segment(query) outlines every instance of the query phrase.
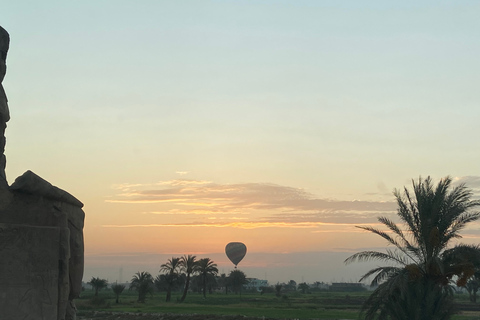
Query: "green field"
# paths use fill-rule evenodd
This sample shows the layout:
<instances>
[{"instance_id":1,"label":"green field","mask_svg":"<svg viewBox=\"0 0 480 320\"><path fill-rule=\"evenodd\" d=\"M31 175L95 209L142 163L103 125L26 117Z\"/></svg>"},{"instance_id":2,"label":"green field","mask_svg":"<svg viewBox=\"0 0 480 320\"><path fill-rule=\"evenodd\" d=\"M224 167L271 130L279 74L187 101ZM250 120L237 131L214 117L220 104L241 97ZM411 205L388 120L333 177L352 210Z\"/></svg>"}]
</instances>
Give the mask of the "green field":
<instances>
[{"instance_id":1,"label":"green field","mask_svg":"<svg viewBox=\"0 0 480 320\"><path fill-rule=\"evenodd\" d=\"M281 297L277 297L272 293L268 294L250 293L241 295L216 293L207 295L207 299L203 299L203 295L196 293L190 293L184 303L176 302L180 295L172 294L172 302L165 303L165 293L157 293L147 299L146 303L140 303L136 302L137 297L136 292L126 290L120 297L119 304L116 304L114 294L109 290L102 290L96 299L91 291L86 290L76 302L80 315L93 311L126 312L157 313L188 314L205 314L238 315L284 319L358 319L360 307L364 299L368 296L370 292L318 292L310 294L302 294L298 292L287 293ZM469 303L467 294L458 294L456 299L463 309L462 313L453 318L457 320L480 320L480 304Z\"/></svg>"}]
</instances>

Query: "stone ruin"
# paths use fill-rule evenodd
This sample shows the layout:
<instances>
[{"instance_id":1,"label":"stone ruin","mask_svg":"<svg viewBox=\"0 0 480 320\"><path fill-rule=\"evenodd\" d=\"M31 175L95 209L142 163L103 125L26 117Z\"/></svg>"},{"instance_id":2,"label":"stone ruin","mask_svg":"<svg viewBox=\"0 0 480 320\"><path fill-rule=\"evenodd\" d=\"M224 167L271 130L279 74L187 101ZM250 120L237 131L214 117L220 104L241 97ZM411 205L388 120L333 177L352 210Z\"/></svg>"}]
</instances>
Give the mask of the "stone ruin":
<instances>
[{"instance_id":1,"label":"stone ruin","mask_svg":"<svg viewBox=\"0 0 480 320\"><path fill-rule=\"evenodd\" d=\"M6 72L6 61L9 44L9 34L0 26L0 124L1 136L0 145L2 152L0 159L0 320L71 320L76 318L74 299L78 297L82 289L82 283L84 263L84 248L83 233L84 219L83 204L69 193L54 186L31 171L27 171L9 186L5 174L5 166L6 162L4 153L5 141L4 135L6 124L10 118L6 94L1 84Z\"/></svg>"}]
</instances>

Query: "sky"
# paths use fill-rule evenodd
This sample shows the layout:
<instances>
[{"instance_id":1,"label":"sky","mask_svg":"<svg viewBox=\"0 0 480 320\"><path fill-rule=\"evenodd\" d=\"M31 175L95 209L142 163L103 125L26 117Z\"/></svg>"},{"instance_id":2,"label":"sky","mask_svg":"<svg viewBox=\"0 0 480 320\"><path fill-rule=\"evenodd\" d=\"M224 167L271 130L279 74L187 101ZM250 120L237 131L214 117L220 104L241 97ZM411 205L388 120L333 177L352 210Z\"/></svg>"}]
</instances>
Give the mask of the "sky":
<instances>
[{"instance_id":1,"label":"sky","mask_svg":"<svg viewBox=\"0 0 480 320\"><path fill-rule=\"evenodd\" d=\"M384 241L354 226L376 225L378 215L394 218L396 207L392 190L411 186L411 179L430 176L436 181L450 175L456 184L463 182L480 196L480 125L480 61L480 3L476 1L306 1L273 1L141 0L27 1L19 0L1 4L0 23L10 34L11 42L4 85L8 97L11 117L6 134L7 177L10 183L28 169L80 199L85 204L85 281L95 275L113 281L128 281L136 271L149 271L156 277L160 266L173 256L188 254L212 258L224 274L234 269L223 252L226 244L233 241L246 243L248 253L238 267L250 277L266 279L270 282L357 281L372 264L344 265L343 260L356 251L385 248ZM480 224L471 224L463 233L463 242L479 243Z\"/></svg>"}]
</instances>

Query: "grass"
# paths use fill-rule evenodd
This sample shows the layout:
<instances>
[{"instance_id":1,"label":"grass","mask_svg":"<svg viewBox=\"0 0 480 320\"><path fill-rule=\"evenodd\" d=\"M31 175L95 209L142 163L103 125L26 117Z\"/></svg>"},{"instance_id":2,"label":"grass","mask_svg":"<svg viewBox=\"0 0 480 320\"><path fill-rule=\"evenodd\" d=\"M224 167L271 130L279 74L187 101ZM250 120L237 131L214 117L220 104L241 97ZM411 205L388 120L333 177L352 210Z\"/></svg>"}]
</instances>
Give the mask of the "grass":
<instances>
[{"instance_id":1,"label":"grass","mask_svg":"<svg viewBox=\"0 0 480 320\"><path fill-rule=\"evenodd\" d=\"M136 292L126 290L120 297L120 303L116 305L114 295L111 290L104 290L99 293L99 297L94 298L93 291L84 291L81 296L76 302L80 316L83 312L90 311L129 312L155 313L196 314L239 315L284 319L358 319L361 305L370 293L366 292L318 292L310 294L302 294L298 292L287 293L281 297L274 296L276 294L245 293L241 295L217 293L207 295L207 299L203 299L203 295L191 292L183 303L177 302L181 295L172 294L172 302L164 302L166 293L158 293L148 297L146 303L138 303ZM480 311L466 311L452 319L457 320L480 320ZM468 300L468 294L460 294L455 297L458 302L465 305L471 304Z\"/></svg>"}]
</instances>

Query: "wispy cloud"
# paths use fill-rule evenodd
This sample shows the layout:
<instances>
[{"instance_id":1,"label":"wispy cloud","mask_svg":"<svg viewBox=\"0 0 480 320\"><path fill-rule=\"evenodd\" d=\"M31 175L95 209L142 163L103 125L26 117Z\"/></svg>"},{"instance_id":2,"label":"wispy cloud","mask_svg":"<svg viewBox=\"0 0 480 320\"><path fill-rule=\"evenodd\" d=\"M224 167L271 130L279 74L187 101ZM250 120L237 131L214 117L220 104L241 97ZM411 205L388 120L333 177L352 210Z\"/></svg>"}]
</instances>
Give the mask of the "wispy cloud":
<instances>
[{"instance_id":1,"label":"wispy cloud","mask_svg":"<svg viewBox=\"0 0 480 320\"><path fill-rule=\"evenodd\" d=\"M155 203L172 202L179 205L192 206L207 206L219 210L233 210L239 208L264 209L307 210L334 211L391 211L394 207L392 202L350 201L343 201L324 199L320 199L302 189L264 183L228 184L221 185L206 181L184 180L174 180L156 183L162 188L150 189L135 188L139 185L131 185L131 189L126 187L129 185L121 185L123 192L118 194L114 199L105 200L109 202L130 203Z\"/></svg>"},{"instance_id":2,"label":"wispy cloud","mask_svg":"<svg viewBox=\"0 0 480 320\"><path fill-rule=\"evenodd\" d=\"M352 224L342 223L333 223L311 222L298 222L294 223L282 222L236 222L214 223L194 223L157 224L142 224L120 225L105 225L102 227L113 228L130 228L134 227L138 228L165 227L212 227L219 228L232 227L244 229L271 228L318 228L319 226L334 227L342 226L354 228ZM333 230L328 230L314 231L317 232L339 232L338 228ZM360 230L350 230L347 232L364 232Z\"/></svg>"},{"instance_id":3,"label":"wispy cloud","mask_svg":"<svg viewBox=\"0 0 480 320\"><path fill-rule=\"evenodd\" d=\"M480 176L465 176L461 177L455 177L453 180L454 184L457 185L462 184L462 183L474 193L474 197L479 200L480 196Z\"/></svg>"},{"instance_id":4,"label":"wispy cloud","mask_svg":"<svg viewBox=\"0 0 480 320\"><path fill-rule=\"evenodd\" d=\"M460 177L456 177L453 179L456 184L465 183L467 187L472 188L479 189L480 187L480 176L464 176Z\"/></svg>"},{"instance_id":5,"label":"wispy cloud","mask_svg":"<svg viewBox=\"0 0 480 320\"><path fill-rule=\"evenodd\" d=\"M149 224L109 225L105 227L190 227L194 226L211 227L231 227L248 229L273 227L280 228L315 228L324 227L330 224L341 225L349 225L367 223L375 223L377 216L392 214L396 207L394 202L322 199L303 189L267 183L221 184L208 181L179 179L168 181L161 181L150 185L124 184L115 187L119 192L106 202L121 204L139 204L150 206L153 210L141 212L145 215L157 216L158 223L153 223L150 218ZM194 223L191 217L196 217Z\"/></svg>"}]
</instances>

